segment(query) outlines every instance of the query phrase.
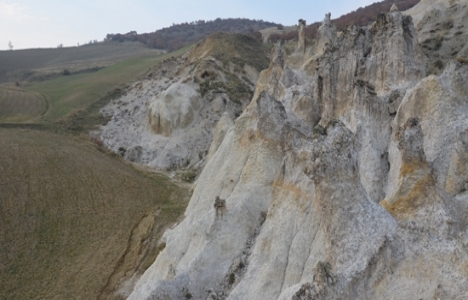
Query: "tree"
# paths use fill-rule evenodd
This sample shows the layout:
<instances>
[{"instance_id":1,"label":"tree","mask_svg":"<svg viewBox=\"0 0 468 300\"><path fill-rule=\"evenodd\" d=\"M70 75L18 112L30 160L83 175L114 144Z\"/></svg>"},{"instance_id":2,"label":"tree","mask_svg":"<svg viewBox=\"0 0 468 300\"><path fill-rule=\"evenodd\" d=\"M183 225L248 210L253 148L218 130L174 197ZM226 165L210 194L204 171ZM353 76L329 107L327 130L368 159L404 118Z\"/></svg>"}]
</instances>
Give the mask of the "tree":
<instances>
[{"instance_id":1,"label":"tree","mask_svg":"<svg viewBox=\"0 0 468 300\"><path fill-rule=\"evenodd\" d=\"M8 46L10 51L14 50L13 49L13 43L12 45L11 41L9 41Z\"/></svg>"}]
</instances>

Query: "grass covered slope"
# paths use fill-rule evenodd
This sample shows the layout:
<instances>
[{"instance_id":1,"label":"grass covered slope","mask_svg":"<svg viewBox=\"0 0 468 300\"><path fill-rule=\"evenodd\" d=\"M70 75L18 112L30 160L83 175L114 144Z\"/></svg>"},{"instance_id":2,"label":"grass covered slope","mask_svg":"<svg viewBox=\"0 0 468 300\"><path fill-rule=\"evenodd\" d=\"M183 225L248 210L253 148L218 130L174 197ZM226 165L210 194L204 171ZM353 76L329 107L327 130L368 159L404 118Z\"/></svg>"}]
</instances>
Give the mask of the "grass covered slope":
<instances>
[{"instance_id":1,"label":"grass covered slope","mask_svg":"<svg viewBox=\"0 0 468 300\"><path fill-rule=\"evenodd\" d=\"M107 42L74 47L43 49L32 49L9 51L0 51L0 83L10 81L38 81L55 76L61 73L66 69L73 73L111 65L129 58L139 56L161 54L161 50L150 49L146 46L137 42L127 42L123 43L111 42Z\"/></svg>"},{"instance_id":2,"label":"grass covered slope","mask_svg":"<svg viewBox=\"0 0 468 300\"><path fill-rule=\"evenodd\" d=\"M0 87L0 122L24 122L40 116L47 111L47 101L41 94L30 92L11 87Z\"/></svg>"},{"instance_id":3,"label":"grass covered slope","mask_svg":"<svg viewBox=\"0 0 468 300\"><path fill-rule=\"evenodd\" d=\"M269 61L269 47L264 45L256 39L250 36L242 34L231 34L220 32L211 35L203 41L198 43L190 53L189 61L200 60L212 56L225 64L233 63L239 67L243 67L247 64L251 65L260 71L268 67Z\"/></svg>"},{"instance_id":4,"label":"grass covered slope","mask_svg":"<svg viewBox=\"0 0 468 300\"><path fill-rule=\"evenodd\" d=\"M45 120L55 122L65 117L69 114L85 109L97 101L121 86L135 81L147 72L150 67L172 56L178 56L187 51L189 47L186 47L175 52L164 54L160 54L131 58L93 73L85 73L68 76L64 76L51 80L29 85L25 87L26 90L39 93L45 96L49 102L49 109L44 116Z\"/></svg>"},{"instance_id":5,"label":"grass covered slope","mask_svg":"<svg viewBox=\"0 0 468 300\"><path fill-rule=\"evenodd\" d=\"M9 129L0 129L0 299L96 299L99 295L115 272L125 272L125 268L141 269L148 266L157 253L145 247L154 241L168 223L173 222L184 212L186 204L185 192L161 176L140 172L116 157L109 156L81 138L65 134L60 135L44 131ZM142 258L137 255L151 251L150 257ZM152 234L150 228L155 228Z\"/></svg>"}]
</instances>

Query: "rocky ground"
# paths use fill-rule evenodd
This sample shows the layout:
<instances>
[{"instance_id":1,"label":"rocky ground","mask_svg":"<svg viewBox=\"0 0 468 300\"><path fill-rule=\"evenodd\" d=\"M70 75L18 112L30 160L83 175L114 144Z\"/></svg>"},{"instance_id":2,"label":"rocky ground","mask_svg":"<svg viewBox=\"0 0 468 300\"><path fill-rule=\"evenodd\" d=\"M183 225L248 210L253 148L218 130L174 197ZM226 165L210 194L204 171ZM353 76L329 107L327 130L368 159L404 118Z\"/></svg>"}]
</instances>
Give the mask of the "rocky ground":
<instances>
[{"instance_id":1,"label":"rocky ground","mask_svg":"<svg viewBox=\"0 0 468 300\"><path fill-rule=\"evenodd\" d=\"M301 43L291 56L285 56L280 45L275 46L269 67L260 73L252 99L235 122L229 109L213 131L213 139L204 168L194 186L194 191L183 221L163 236L166 247L140 279L128 299L468 299L468 194L467 190L468 134L468 66L461 53L466 33L452 35L468 16L465 1L447 1L447 5L434 6L430 0L423 0L414 10L416 27L411 16L403 14L395 7L366 29L352 26L340 34L336 31L327 15L319 30L318 39L314 46L306 48ZM444 32L442 47L424 47L431 31L436 35L442 23L434 14L453 19L453 27ZM177 129L173 122L162 130L154 120L162 101L160 93L149 105L151 130L167 135L167 128ZM180 90L191 96L190 83L178 82L174 95ZM436 58L441 60L440 71L433 71L433 63ZM186 99L179 112L194 103ZM171 93L166 89L164 99ZM447 51L452 46L459 50Z\"/></svg>"},{"instance_id":2,"label":"rocky ground","mask_svg":"<svg viewBox=\"0 0 468 300\"><path fill-rule=\"evenodd\" d=\"M409 10L408 14L414 15L414 19L419 43L422 50L428 58L427 65L427 70L428 74L440 75L443 71L450 60L455 59L463 63L468 62L468 3L465 1L456 1L426 0Z\"/></svg>"},{"instance_id":3,"label":"rocky ground","mask_svg":"<svg viewBox=\"0 0 468 300\"><path fill-rule=\"evenodd\" d=\"M122 98L114 100L100 112L110 121L96 133L108 148L122 155L129 161L158 170L188 170L192 172L191 178L203 168L212 139L214 129L221 117L232 120L238 117L249 103L253 93L259 72L268 66L268 53L265 47L254 38L238 34L234 35L219 33L198 44L182 57L169 59L150 71L149 78L135 83Z\"/></svg>"}]
</instances>

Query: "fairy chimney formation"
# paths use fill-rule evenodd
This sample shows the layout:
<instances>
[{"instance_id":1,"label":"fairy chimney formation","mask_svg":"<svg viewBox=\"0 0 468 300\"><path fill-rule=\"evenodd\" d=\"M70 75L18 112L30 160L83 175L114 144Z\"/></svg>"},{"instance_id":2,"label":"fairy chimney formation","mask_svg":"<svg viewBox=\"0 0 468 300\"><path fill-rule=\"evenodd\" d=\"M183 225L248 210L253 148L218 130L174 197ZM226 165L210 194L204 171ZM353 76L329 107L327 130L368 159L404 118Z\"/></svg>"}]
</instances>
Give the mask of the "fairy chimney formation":
<instances>
[{"instance_id":1,"label":"fairy chimney formation","mask_svg":"<svg viewBox=\"0 0 468 300\"><path fill-rule=\"evenodd\" d=\"M306 21L302 19L299 19L298 26L298 41L297 52L302 53L306 52L305 51L306 46L305 33Z\"/></svg>"}]
</instances>

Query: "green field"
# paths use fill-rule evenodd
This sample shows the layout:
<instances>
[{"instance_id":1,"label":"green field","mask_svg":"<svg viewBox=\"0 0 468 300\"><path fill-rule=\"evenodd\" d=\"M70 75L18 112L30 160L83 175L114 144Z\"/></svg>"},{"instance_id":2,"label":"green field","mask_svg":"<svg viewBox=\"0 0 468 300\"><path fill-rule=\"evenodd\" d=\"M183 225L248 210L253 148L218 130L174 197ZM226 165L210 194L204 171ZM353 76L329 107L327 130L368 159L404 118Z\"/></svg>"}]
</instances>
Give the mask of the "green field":
<instances>
[{"instance_id":1,"label":"green field","mask_svg":"<svg viewBox=\"0 0 468 300\"><path fill-rule=\"evenodd\" d=\"M45 113L44 118L46 121L55 122L65 117L69 114L85 109L108 94L113 92L124 85L135 81L147 72L148 69L161 61L170 57L180 55L187 51L189 46L175 52L161 55L156 55L132 58L93 73L86 73L68 76L64 76L51 80L29 85L24 88L28 91L36 92L45 96L49 102L49 110Z\"/></svg>"},{"instance_id":2,"label":"green field","mask_svg":"<svg viewBox=\"0 0 468 300\"><path fill-rule=\"evenodd\" d=\"M113 42L106 42L76 47L41 49L33 49L9 51L0 51L0 83L5 82L41 81L61 74L65 68L72 73L94 70L93 69L112 65L116 63L136 56L153 55L162 54L161 50L151 49L140 43L136 42L127 42L123 43Z\"/></svg>"},{"instance_id":3,"label":"green field","mask_svg":"<svg viewBox=\"0 0 468 300\"><path fill-rule=\"evenodd\" d=\"M185 53L191 47L189 46L175 52L163 54L157 52L152 55L147 55L130 58L95 72L58 77L38 83L32 83L19 87L8 85L0 86L0 123L19 123L23 122L48 123L54 123L60 121L68 122L70 118L79 118L80 126L84 124L87 129L98 122L99 117L98 110L114 97L120 96L127 84L134 82L147 73L149 69L165 59Z\"/></svg>"},{"instance_id":4,"label":"green field","mask_svg":"<svg viewBox=\"0 0 468 300\"><path fill-rule=\"evenodd\" d=\"M102 152L93 144L71 134L56 134L42 130L8 129L0 128L0 246L0 299L96 299L117 267L119 261L128 248L138 248L138 245L128 245L135 225L148 213L157 210L154 237L159 236L164 226L176 220L184 211L187 203L187 193L161 176L140 171L116 157ZM155 256L140 260L132 252L126 259L128 268L140 265L148 267ZM143 243L143 238L133 236L133 242ZM133 232L144 237L144 232Z\"/></svg>"}]
</instances>

